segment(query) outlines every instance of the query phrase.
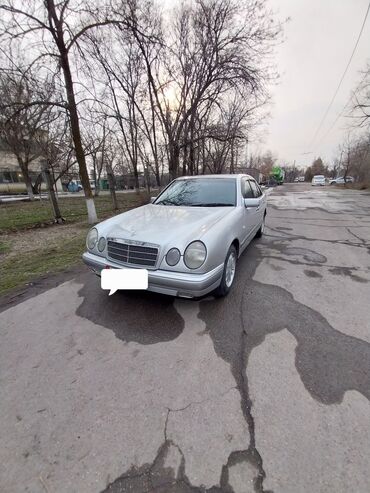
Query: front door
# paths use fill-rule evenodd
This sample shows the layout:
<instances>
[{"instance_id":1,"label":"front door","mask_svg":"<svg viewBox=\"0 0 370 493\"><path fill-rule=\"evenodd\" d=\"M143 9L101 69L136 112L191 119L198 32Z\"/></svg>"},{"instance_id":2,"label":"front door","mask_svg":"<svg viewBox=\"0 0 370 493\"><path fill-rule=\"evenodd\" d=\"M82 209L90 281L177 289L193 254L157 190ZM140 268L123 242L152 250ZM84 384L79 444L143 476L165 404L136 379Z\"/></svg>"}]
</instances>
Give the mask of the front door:
<instances>
[{"instance_id":1,"label":"front door","mask_svg":"<svg viewBox=\"0 0 370 493\"><path fill-rule=\"evenodd\" d=\"M265 207L264 206L264 197L262 192L260 188L254 180L249 180L249 183L253 193L254 197L259 199L259 205L255 210L255 221L254 223L256 227L260 225L262 222Z\"/></svg>"},{"instance_id":2,"label":"front door","mask_svg":"<svg viewBox=\"0 0 370 493\"><path fill-rule=\"evenodd\" d=\"M259 216L258 212L255 207L244 207L243 216L243 235L242 244L251 239L253 232L259 223ZM244 199L249 198L255 198L255 194L251 186L250 180L247 178L242 178L241 182L242 190L242 196Z\"/></svg>"}]
</instances>

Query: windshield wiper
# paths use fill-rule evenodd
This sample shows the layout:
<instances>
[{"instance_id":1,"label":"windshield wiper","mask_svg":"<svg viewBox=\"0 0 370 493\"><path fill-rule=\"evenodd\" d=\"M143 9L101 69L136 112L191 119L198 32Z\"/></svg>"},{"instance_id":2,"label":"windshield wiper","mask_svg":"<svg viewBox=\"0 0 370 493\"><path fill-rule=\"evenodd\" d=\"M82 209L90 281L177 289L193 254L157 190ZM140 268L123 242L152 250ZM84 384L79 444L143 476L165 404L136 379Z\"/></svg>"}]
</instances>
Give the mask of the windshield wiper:
<instances>
[{"instance_id":1,"label":"windshield wiper","mask_svg":"<svg viewBox=\"0 0 370 493\"><path fill-rule=\"evenodd\" d=\"M195 207L214 207L233 206L236 204L228 203L196 203L192 204L188 204L188 206Z\"/></svg>"},{"instance_id":2,"label":"windshield wiper","mask_svg":"<svg viewBox=\"0 0 370 493\"><path fill-rule=\"evenodd\" d=\"M168 200L165 199L165 200L160 201L155 203L154 205L180 205L172 201Z\"/></svg>"}]
</instances>

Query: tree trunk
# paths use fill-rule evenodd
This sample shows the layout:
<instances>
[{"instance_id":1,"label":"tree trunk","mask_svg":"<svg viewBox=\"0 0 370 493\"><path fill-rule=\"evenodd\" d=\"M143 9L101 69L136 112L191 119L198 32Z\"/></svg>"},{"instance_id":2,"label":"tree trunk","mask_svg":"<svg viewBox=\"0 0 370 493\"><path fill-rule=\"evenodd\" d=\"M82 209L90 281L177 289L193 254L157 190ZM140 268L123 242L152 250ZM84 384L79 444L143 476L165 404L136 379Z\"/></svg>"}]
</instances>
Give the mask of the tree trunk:
<instances>
[{"instance_id":1,"label":"tree trunk","mask_svg":"<svg viewBox=\"0 0 370 493\"><path fill-rule=\"evenodd\" d=\"M25 182L27 191L30 201L34 201L35 199L34 195L31 181L29 177L27 176L25 177L24 178Z\"/></svg>"},{"instance_id":2,"label":"tree trunk","mask_svg":"<svg viewBox=\"0 0 370 493\"><path fill-rule=\"evenodd\" d=\"M22 174L27 191L30 201L34 201L35 198L34 195L32 183L28 171L28 166L26 166L21 156L17 156L17 160L22 173Z\"/></svg>"},{"instance_id":3,"label":"tree trunk","mask_svg":"<svg viewBox=\"0 0 370 493\"><path fill-rule=\"evenodd\" d=\"M139 177L137 167L137 162L135 166L133 164L134 181L134 185L136 193L139 193L140 189L139 181Z\"/></svg>"},{"instance_id":4,"label":"tree trunk","mask_svg":"<svg viewBox=\"0 0 370 493\"><path fill-rule=\"evenodd\" d=\"M155 168L155 173L156 183L159 188L160 188L161 184L161 179L159 167L158 156L157 136L156 132L155 111L155 107L153 99L151 84L149 82L148 86L150 99L151 112L152 120L153 143L153 153Z\"/></svg>"},{"instance_id":5,"label":"tree trunk","mask_svg":"<svg viewBox=\"0 0 370 493\"><path fill-rule=\"evenodd\" d=\"M118 203L116 194L115 189L115 183L113 171L111 165L106 164L106 168L107 176L109 187L111 197L114 210L118 210Z\"/></svg>"},{"instance_id":6,"label":"tree trunk","mask_svg":"<svg viewBox=\"0 0 370 493\"><path fill-rule=\"evenodd\" d=\"M47 165L43 168L47 188L48 194L52 205L55 221L59 224L63 224L64 220L61 215L58 202L55 194L54 185L54 181L49 169Z\"/></svg>"},{"instance_id":7,"label":"tree trunk","mask_svg":"<svg viewBox=\"0 0 370 493\"><path fill-rule=\"evenodd\" d=\"M194 111L191 116L190 123L190 134L189 155L189 164L188 168L189 168L190 175L194 175L195 165L194 141L195 119Z\"/></svg>"},{"instance_id":8,"label":"tree trunk","mask_svg":"<svg viewBox=\"0 0 370 493\"><path fill-rule=\"evenodd\" d=\"M150 176L148 162L146 166L144 164L144 168L145 180L146 184L147 192L150 198L151 189L150 182Z\"/></svg>"},{"instance_id":9,"label":"tree trunk","mask_svg":"<svg viewBox=\"0 0 370 493\"><path fill-rule=\"evenodd\" d=\"M33 193L35 194L39 194L41 195L42 177L42 173L40 173L37 177L37 178L35 182L32 186Z\"/></svg>"},{"instance_id":10,"label":"tree trunk","mask_svg":"<svg viewBox=\"0 0 370 493\"><path fill-rule=\"evenodd\" d=\"M230 165L230 174L234 174L235 170L234 172L234 139L231 143L231 148Z\"/></svg>"},{"instance_id":11,"label":"tree trunk","mask_svg":"<svg viewBox=\"0 0 370 493\"><path fill-rule=\"evenodd\" d=\"M186 143L185 144L183 150L183 158L182 175L184 176L186 175L187 167L188 151L187 153L188 147Z\"/></svg>"},{"instance_id":12,"label":"tree trunk","mask_svg":"<svg viewBox=\"0 0 370 493\"><path fill-rule=\"evenodd\" d=\"M68 108L70 119L71 131L77 160L79 167L79 173L85 196L88 216L88 223L91 224L96 223L98 219L97 217L94 200L89 180L85 157L82 145L78 114L77 109L71 72L69 62L68 53L62 40L63 46L59 45L59 48L61 56L61 63L65 82L68 104Z\"/></svg>"},{"instance_id":13,"label":"tree trunk","mask_svg":"<svg viewBox=\"0 0 370 493\"><path fill-rule=\"evenodd\" d=\"M173 142L170 146L169 152L170 156L169 163L169 177L171 181L178 177L179 161L180 149L178 144Z\"/></svg>"},{"instance_id":14,"label":"tree trunk","mask_svg":"<svg viewBox=\"0 0 370 493\"><path fill-rule=\"evenodd\" d=\"M155 174L156 184L159 189L161 185L161 178L159 168L158 161L156 157L155 159Z\"/></svg>"}]
</instances>

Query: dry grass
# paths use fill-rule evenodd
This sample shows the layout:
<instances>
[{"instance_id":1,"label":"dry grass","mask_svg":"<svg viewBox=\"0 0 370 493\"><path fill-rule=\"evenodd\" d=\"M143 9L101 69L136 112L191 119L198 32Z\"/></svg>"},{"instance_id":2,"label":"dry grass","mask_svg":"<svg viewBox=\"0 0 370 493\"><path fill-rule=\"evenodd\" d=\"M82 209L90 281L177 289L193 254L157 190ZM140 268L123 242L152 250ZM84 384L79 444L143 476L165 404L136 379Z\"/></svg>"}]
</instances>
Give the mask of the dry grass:
<instances>
[{"instance_id":1,"label":"dry grass","mask_svg":"<svg viewBox=\"0 0 370 493\"><path fill-rule=\"evenodd\" d=\"M48 226L53 224L53 212L50 203L48 199L31 201L0 204L0 233ZM125 193L118 193L117 195L119 210L115 213L112 208L112 203L109 195L102 195L94 199L99 219L103 219L112 215L117 212L121 212L148 202L148 198L147 194ZM84 196L70 196L60 198L59 201L60 210L67 223L80 222L87 219L86 206Z\"/></svg>"},{"instance_id":2,"label":"dry grass","mask_svg":"<svg viewBox=\"0 0 370 493\"><path fill-rule=\"evenodd\" d=\"M66 221L63 225L54 224L52 220L52 212L49 203L31 202L22 202L0 205L0 293L3 294L15 288L25 284L43 275L62 271L71 266L81 264L81 255L85 248L85 239L89 226L86 220L85 203L83 197L71 197L60 200L60 206ZM146 203L148 199L146 195L130 193L118 195L120 211L113 211L109 196L101 196L95 201L100 220Z\"/></svg>"}]
</instances>

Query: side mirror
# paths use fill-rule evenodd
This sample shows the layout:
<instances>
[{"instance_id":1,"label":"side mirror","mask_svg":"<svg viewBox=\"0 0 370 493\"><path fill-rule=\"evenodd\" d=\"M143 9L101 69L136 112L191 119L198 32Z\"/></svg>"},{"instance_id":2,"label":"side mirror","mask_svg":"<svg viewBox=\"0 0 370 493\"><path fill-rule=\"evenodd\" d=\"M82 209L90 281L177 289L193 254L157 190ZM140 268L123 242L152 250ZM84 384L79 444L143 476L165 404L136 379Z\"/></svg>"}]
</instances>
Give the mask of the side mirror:
<instances>
[{"instance_id":1,"label":"side mirror","mask_svg":"<svg viewBox=\"0 0 370 493\"><path fill-rule=\"evenodd\" d=\"M156 197L151 197L150 199L150 203L153 203L155 201Z\"/></svg>"},{"instance_id":2,"label":"side mirror","mask_svg":"<svg viewBox=\"0 0 370 493\"><path fill-rule=\"evenodd\" d=\"M245 201L244 202L245 208L257 208L260 204L260 199L256 198L247 198L243 200Z\"/></svg>"}]
</instances>

